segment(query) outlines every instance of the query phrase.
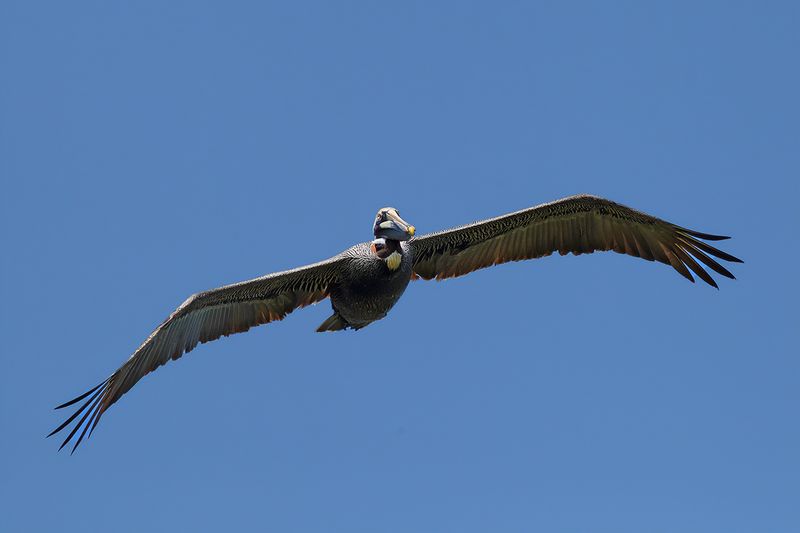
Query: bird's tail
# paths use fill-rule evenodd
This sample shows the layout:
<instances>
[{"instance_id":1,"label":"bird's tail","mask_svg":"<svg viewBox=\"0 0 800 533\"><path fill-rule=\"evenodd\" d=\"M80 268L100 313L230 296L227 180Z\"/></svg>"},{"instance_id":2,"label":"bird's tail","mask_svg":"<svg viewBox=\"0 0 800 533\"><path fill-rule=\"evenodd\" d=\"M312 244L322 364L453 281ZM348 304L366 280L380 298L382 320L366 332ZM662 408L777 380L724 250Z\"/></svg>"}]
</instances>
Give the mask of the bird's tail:
<instances>
[{"instance_id":1,"label":"bird's tail","mask_svg":"<svg viewBox=\"0 0 800 533\"><path fill-rule=\"evenodd\" d=\"M317 328L317 332L333 331L337 331L345 329L350 325L340 316L338 312L336 312L328 318Z\"/></svg>"}]
</instances>

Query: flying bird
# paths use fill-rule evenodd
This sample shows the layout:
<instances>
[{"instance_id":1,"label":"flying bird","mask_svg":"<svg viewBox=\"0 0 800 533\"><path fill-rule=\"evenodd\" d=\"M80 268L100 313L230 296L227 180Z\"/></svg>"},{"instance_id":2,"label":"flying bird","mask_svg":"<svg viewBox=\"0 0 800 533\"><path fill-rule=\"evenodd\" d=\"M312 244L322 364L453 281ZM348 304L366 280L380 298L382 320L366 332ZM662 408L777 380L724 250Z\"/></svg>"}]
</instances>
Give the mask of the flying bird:
<instances>
[{"instance_id":1,"label":"flying bird","mask_svg":"<svg viewBox=\"0 0 800 533\"><path fill-rule=\"evenodd\" d=\"M696 232L611 201L591 195L579 195L439 232L416 237L414 227L402 219L397 209L389 207L379 209L373 224L374 241L356 245L325 261L194 294L181 304L135 351L127 361L97 386L55 409L60 409L83 402L77 410L48 436L58 433L77 420L58 450L75 438L72 453L87 434L91 435L103 414L144 376L204 343L283 318L294 310L330 298L334 313L317 328L319 332L362 328L385 317L401 296L411 279L439 280L463 275L479 269L507 262L543 257L558 251L561 255L611 251L670 265L679 273L694 283L692 272L711 286L718 288L713 278L697 261L718 274L733 279L733 275L711 256L730 262L743 261L704 242L722 240L728 237Z\"/></svg>"}]
</instances>

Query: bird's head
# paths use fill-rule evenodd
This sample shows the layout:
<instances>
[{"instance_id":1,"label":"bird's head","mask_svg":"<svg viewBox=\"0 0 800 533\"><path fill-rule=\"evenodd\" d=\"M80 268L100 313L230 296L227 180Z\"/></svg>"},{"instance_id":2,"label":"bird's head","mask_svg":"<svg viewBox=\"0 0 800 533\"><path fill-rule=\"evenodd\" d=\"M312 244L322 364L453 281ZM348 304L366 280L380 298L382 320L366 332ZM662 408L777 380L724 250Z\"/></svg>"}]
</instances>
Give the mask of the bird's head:
<instances>
[{"instance_id":1,"label":"bird's head","mask_svg":"<svg viewBox=\"0 0 800 533\"><path fill-rule=\"evenodd\" d=\"M398 241L409 240L415 233L415 228L402 219L396 209L391 207L386 207L379 210L376 216L373 229L375 237Z\"/></svg>"}]
</instances>

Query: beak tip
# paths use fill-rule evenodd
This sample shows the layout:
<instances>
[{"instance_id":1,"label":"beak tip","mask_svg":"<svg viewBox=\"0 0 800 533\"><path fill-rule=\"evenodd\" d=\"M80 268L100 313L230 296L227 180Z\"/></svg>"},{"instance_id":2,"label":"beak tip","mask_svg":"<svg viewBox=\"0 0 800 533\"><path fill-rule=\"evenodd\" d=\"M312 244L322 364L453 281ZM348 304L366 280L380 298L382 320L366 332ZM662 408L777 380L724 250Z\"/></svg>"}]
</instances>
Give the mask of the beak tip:
<instances>
[{"instance_id":1,"label":"beak tip","mask_svg":"<svg viewBox=\"0 0 800 533\"><path fill-rule=\"evenodd\" d=\"M416 231L414 226L409 226L408 231L408 233L412 236L414 236Z\"/></svg>"}]
</instances>

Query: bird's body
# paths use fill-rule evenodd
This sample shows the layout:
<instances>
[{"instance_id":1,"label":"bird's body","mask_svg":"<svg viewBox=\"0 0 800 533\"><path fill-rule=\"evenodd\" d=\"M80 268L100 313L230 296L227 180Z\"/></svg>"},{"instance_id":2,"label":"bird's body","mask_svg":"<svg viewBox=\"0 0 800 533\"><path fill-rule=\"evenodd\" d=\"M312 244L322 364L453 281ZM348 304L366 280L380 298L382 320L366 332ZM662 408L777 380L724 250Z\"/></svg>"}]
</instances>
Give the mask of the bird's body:
<instances>
[{"instance_id":1,"label":"bird's body","mask_svg":"<svg viewBox=\"0 0 800 533\"><path fill-rule=\"evenodd\" d=\"M385 259L377 256L371 250L372 243L361 243L342 253L347 259L343 265L344 274L341 281L333 284L330 290L331 305L334 310L333 318L337 316L341 318L337 323L355 329L359 329L377 320L383 319L403 294L412 276L412 257L407 245L401 242L397 250L393 250ZM318 331L328 331L344 328L322 327Z\"/></svg>"},{"instance_id":2,"label":"bird's body","mask_svg":"<svg viewBox=\"0 0 800 533\"><path fill-rule=\"evenodd\" d=\"M403 294L411 279L441 279L463 275L478 269L506 262L541 257L555 252L579 254L608 250L670 265L683 276L693 282L692 272L715 288L717 283L697 262L726 277L733 278L732 274L713 258L741 262L735 257L704 243L728 238L693 231L596 196L579 195L441 232L415 237L415 228L405 222L394 208L380 209L373 224L374 241L356 245L325 261L196 294L179 306L111 376L90 391L60 406L65 407L84 400L79 409L50 434L57 433L78 419L62 446L78 435L72 451L94 429L103 413L146 374L192 350L196 345L283 318L295 309L330 298L334 313L316 331L357 330L385 317Z\"/></svg>"}]
</instances>

